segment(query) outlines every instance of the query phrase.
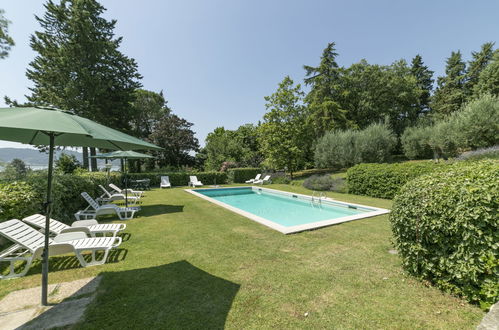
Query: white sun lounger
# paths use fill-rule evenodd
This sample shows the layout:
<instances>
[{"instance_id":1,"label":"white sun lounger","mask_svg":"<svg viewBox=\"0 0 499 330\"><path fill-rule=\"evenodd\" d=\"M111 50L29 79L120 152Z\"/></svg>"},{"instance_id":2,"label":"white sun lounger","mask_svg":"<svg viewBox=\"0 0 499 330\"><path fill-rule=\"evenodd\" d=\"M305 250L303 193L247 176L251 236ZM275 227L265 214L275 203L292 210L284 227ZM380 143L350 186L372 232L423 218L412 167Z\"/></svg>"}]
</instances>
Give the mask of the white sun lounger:
<instances>
[{"instance_id":1,"label":"white sun lounger","mask_svg":"<svg viewBox=\"0 0 499 330\"><path fill-rule=\"evenodd\" d=\"M268 184L270 181L270 177L272 176L268 175L266 176L265 176L263 180L256 180L252 183L257 184L262 184L262 185L267 182Z\"/></svg>"},{"instance_id":2,"label":"white sun lounger","mask_svg":"<svg viewBox=\"0 0 499 330\"><path fill-rule=\"evenodd\" d=\"M125 199L127 199L129 203L133 205L137 204L139 197L131 195L127 196L123 194L119 193L114 193L112 194L108 191L101 185L99 185L99 186L104 193L103 195L96 199L96 201L104 203L107 203L115 201L125 201Z\"/></svg>"},{"instance_id":3,"label":"white sun lounger","mask_svg":"<svg viewBox=\"0 0 499 330\"><path fill-rule=\"evenodd\" d=\"M116 237L118 233L126 228L126 224L99 224L96 219L84 220L73 222L71 226L68 225L54 219L50 219L50 224L49 229L51 234L55 236L56 235L69 232L83 232L90 237L105 236L110 234L114 237ZM40 214L35 214L24 218L23 217L22 221L40 229L45 229L45 216Z\"/></svg>"},{"instance_id":4,"label":"white sun lounger","mask_svg":"<svg viewBox=\"0 0 499 330\"><path fill-rule=\"evenodd\" d=\"M128 195L139 197L137 198L140 199L144 193L143 191L134 190L129 188L127 189ZM125 189L122 189L117 186L116 185L111 183L110 185L108 186L114 190L110 193L114 193L125 194Z\"/></svg>"},{"instance_id":5,"label":"white sun lounger","mask_svg":"<svg viewBox=\"0 0 499 330\"><path fill-rule=\"evenodd\" d=\"M0 279L20 277L25 275L29 269L33 260L40 258L43 251L45 236L41 233L33 228L17 219L13 219L0 223L0 235L15 244L0 253L0 263L9 262L9 273L6 275L0 275ZM119 246L122 241L120 237L111 237L87 238L85 233L81 232L74 232L61 234L52 239L49 239L49 256L74 253L80 264L84 267L104 264L111 249ZM85 261L82 253L89 250L92 254L92 258L90 262ZM19 273L15 271L17 261L25 261L26 263ZM96 251L104 251L104 256L99 260L96 259Z\"/></svg>"},{"instance_id":6,"label":"white sun lounger","mask_svg":"<svg viewBox=\"0 0 499 330\"><path fill-rule=\"evenodd\" d=\"M134 215L140 208L138 207L120 207L114 204L108 204L100 205L91 197L85 191L80 195L88 202L89 206L83 210L78 211L75 215L76 220L83 220L94 219L101 215L112 214L117 214L121 220L125 220L132 219Z\"/></svg>"},{"instance_id":7,"label":"white sun lounger","mask_svg":"<svg viewBox=\"0 0 499 330\"><path fill-rule=\"evenodd\" d=\"M254 182L259 180L261 176L261 174L257 174L255 178L253 179L251 179L244 182L246 183L254 183Z\"/></svg>"},{"instance_id":8,"label":"white sun lounger","mask_svg":"<svg viewBox=\"0 0 499 330\"><path fill-rule=\"evenodd\" d=\"M197 176L190 176L190 180L188 184L190 186L195 187L199 186L203 186L202 182L197 179Z\"/></svg>"},{"instance_id":9,"label":"white sun lounger","mask_svg":"<svg viewBox=\"0 0 499 330\"><path fill-rule=\"evenodd\" d=\"M160 188L167 188L167 187L171 188L171 184L169 178L169 176L161 176Z\"/></svg>"}]
</instances>

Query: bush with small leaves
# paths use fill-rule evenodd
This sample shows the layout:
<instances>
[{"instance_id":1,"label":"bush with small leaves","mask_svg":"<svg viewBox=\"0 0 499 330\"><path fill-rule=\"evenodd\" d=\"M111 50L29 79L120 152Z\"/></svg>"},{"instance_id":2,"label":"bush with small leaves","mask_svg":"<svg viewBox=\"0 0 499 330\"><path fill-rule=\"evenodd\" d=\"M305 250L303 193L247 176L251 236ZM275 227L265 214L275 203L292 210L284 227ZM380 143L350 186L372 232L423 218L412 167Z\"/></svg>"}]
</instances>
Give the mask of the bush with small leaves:
<instances>
[{"instance_id":1,"label":"bush with small leaves","mask_svg":"<svg viewBox=\"0 0 499 330\"><path fill-rule=\"evenodd\" d=\"M402 259L404 268L410 273L422 279L429 281L444 290L452 293L461 295L471 302L479 303L484 310L499 299L499 253L498 249L499 235L499 160L486 160L474 162L459 162L440 171L421 176L407 183L395 197L392 211L389 217L396 247Z\"/></svg>"}]
</instances>

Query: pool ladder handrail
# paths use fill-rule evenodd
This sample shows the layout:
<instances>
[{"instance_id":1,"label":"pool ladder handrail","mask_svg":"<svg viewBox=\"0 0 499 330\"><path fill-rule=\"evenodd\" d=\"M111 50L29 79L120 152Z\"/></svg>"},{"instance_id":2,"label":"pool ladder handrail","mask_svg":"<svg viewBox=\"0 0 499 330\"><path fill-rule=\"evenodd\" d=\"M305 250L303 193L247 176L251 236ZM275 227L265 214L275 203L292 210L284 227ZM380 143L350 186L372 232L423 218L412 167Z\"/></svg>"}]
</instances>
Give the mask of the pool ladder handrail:
<instances>
[{"instance_id":1,"label":"pool ladder handrail","mask_svg":"<svg viewBox=\"0 0 499 330\"><path fill-rule=\"evenodd\" d=\"M313 207L317 205L318 206L321 208L322 208L322 201L323 197L325 199L326 197L324 193L322 192L313 191L312 197L311 199L311 203Z\"/></svg>"}]
</instances>

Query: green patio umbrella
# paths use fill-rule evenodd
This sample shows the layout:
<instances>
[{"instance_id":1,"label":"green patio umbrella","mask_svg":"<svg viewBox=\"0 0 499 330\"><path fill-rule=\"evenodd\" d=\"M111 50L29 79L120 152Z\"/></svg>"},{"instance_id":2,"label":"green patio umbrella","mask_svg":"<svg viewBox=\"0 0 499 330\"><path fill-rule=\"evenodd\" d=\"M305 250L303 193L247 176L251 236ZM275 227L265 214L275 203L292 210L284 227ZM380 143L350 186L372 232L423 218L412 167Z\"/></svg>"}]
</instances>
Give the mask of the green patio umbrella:
<instances>
[{"instance_id":1,"label":"green patio umbrella","mask_svg":"<svg viewBox=\"0 0 499 330\"><path fill-rule=\"evenodd\" d=\"M141 159L154 158L153 156L146 154L133 151L116 151L108 153L100 154L94 156L90 156L91 158L110 159L123 159L124 161L125 188L125 202L127 208L128 206L128 190L127 171L127 167L126 163L127 159Z\"/></svg>"},{"instance_id":2,"label":"green patio umbrella","mask_svg":"<svg viewBox=\"0 0 499 330\"><path fill-rule=\"evenodd\" d=\"M4 140L36 145L44 145L49 146L48 179L47 186L47 199L44 205L46 217L44 251L42 255L42 304L47 306L48 268L48 254L49 230L51 210L51 201L54 146L90 147L103 148L113 150L154 149L162 149L152 144L78 116L70 112L51 108L39 107L18 107L16 108L0 108L0 140Z\"/></svg>"}]
</instances>

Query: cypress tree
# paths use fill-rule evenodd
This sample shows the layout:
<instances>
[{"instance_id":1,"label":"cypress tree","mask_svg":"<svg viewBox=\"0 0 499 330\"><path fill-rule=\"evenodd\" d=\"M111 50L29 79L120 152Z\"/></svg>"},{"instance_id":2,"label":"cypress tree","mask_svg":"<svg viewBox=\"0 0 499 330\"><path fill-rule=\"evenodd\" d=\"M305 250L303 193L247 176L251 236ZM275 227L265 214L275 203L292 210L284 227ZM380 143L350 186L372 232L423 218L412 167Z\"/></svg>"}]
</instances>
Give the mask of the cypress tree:
<instances>
[{"instance_id":1,"label":"cypress tree","mask_svg":"<svg viewBox=\"0 0 499 330\"><path fill-rule=\"evenodd\" d=\"M459 109L466 100L464 87L466 74L466 65L462 58L460 51L452 52L450 57L447 59L445 73L446 75L437 79L438 86L432 99L431 107L435 114L440 117L445 116Z\"/></svg>"},{"instance_id":2,"label":"cypress tree","mask_svg":"<svg viewBox=\"0 0 499 330\"><path fill-rule=\"evenodd\" d=\"M31 36L30 45L37 55L29 65L26 75L34 84L27 99L32 103L49 105L71 110L80 115L125 132L130 131L129 120L132 110L131 104L134 99L134 90L141 87L140 81L141 76L138 72L135 60L124 55L118 50L123 38L115 38L113 31L117 20L108 21L101 16L106 9L94 0L62 0L57 4L50 0L44 6L46 11L43 17L35 16L42 29Z\"/></svg>"},{"instance_id":3,"label":"cypress tree","mask_svg":"<svg viewBox=\"0 0 499 330\"><path fill-rule=\"evenodd\" d=\"M474 87L473 93L473 97L476 98L480 96L485 94L489 94L499 96L499 50L496 50L491 61L480 74L477 84Z\"/></svg>"},{"instance_id":4,"label":"cypress tree","mask_svg":"<svg viewBox=\"0 0 499 330\"><path fill-rule=\"evenodd\" d=\"M341 70L336 61L337 54L335 47L335 42L328 44L324 50L318 67L304 66L306 73L305 83L312 88L305 98L308 108L309 115L307 119L310 126L317 137L321 137L326 132L333 129L343 129L349 127L350 124L346 116L346 112L339 103L339 91Z\"/></svg>"},{"instance_id":5,"label":"cypress tree","mask_svg":"<svg viewBox=\"0 0 499 330\"><path fill-rule=\"evenodd\" d=\"M14 40L9 36L8 31L8 26L10 22L10 21L5 18L4 15L4 10L0 8L0 59L6 58L7 57L12 46L14 46Z\"/></svg>"},{"instance_id":6,"label":"cypress tree","mask_svg":"<svg viewBox=\"0 0 499 330\"><path fill-rule=\"evenodd\" d=\"M418 87L421 89L421 93L419 99L420 100L419 105L420 109L419 114L426 113L430 110L430 101L431 93L433 89L433 71L429 70L428 66L425 66L421 56L418 54L412 59L411 68L411 72L416 79Z\"/></svg>"},{"instance_id":7,"label":"cypress tree","mask_svg":"<svg viewBox=\"0 0 499 330\"><path fill-rule=\"evenodd\" d=\"M489 42L482 45L480 52L472 52L472 60L468 64L468 68L466 76L466 92L468 97L473 94L473 90L478 82L480 74L487 66L491 61L494 54L494 42Z\"/></svg>"}]
</instances>

